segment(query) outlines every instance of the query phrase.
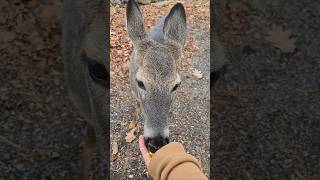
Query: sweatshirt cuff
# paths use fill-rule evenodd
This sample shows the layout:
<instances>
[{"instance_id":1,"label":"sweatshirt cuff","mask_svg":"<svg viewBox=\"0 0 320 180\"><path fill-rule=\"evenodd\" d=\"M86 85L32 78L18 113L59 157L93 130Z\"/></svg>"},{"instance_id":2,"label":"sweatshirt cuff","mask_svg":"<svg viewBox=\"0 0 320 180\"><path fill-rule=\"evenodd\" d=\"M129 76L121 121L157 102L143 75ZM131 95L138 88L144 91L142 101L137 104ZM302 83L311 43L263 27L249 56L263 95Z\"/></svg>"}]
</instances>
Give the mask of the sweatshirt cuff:
<instances>
[{"instance_id":1,"label":"sweatshirt cuff","mask_svg":"<svg viewBox=\"0 0 320 180\"><path fill-rule=\"evenodd\" d=\"M148 169L149 172L152 177L155 177L156 180L161 179L166 179L169 175L172 170L180 164L188 162L195 164L199 169L200 171L201 167L198 161L192 156L186 153L183 147L180 143L174 142L172 142L158 150L155 154L151 159Z\"/></svg>"}]
</instances>

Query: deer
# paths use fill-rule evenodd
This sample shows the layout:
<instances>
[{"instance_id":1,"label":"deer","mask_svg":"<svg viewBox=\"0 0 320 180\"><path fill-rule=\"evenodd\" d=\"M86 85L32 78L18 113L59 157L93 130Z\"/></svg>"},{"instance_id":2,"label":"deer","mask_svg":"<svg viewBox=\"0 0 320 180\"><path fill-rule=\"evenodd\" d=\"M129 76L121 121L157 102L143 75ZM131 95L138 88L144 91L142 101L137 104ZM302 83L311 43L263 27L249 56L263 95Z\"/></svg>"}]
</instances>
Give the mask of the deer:
<instances>
[{"instance_id":1,"label":"deer","mask_svg":"<svg viewBox=\"0 0 320 180\"><path fill-rule=\"evenodd\" d=\"M96 148L99 155L98 179L107 179L108 164L107 161L107 144L109 135L107 132L108 124L109 108L107 108L107 102L109 95L109 63L107 60L108 47L106 33L110 30L106 29L106 24L109 20L106 15L107 1L101 0L64 0L63 5L62 34L62 56L64 67L65 84L71 101L75 108L79 113L87 122L87 128L83 143L83 152L80 163L80 171L76 179L83 180L88 179L89 171L94 152Z\"/></svg>"},{"instance_id":2,"label":"deer","mask_svg":"<svg viewBox=\"0 0 320 180\"><path fill-rule=\"evenodd\" d=\"M218 39L216 34L215 33L211 39L212 53L210 57L210 88L212 88L215 83L223 73L225 73L227 69L227 65L228 61L226 57L224 48Z\"/></svg>"},{"instance_id":3,"label":"deer","mask_svg":"<svg viewBox=\"0 0 320 180\"><path fill-rule=\"evenodd\" d=\"M181 83L181 78L179 70L187 34L187 28L186 13L183 5L179 2L173 6L168 14L160 18L154 27L150 31L146 32L144 25L144 19L137 3L133 0L128 0L126 7L126 29L129 37L133 45L133 51L130 58L129 67L129 81L132 93L136 103L135 113L133 121L138 122L140 112L144 120L143 133L147 149L153 153L165 145L169 143L169 128L168 117L172 102L175 97L175 92Z\"/></svg>"},{"instance_id":4,"label":"deer","mask_svg":"<svg viewBox=\"0 0 320 180\"><path fill-rule=\"evenodd\" d=\"M224 74L227 70L229 60L227 58L225 54L225 50L222 44L219 40L218 35L219 28L217 27L219 23L216 11L216 3L218 3L214 0L210 3L211 12L210 10L211 22L212 28L210 32L210 43L211 53L212 51L210 58L210 88L212 88L221 75L222 74Z\"/></svg>"}]
</instances>

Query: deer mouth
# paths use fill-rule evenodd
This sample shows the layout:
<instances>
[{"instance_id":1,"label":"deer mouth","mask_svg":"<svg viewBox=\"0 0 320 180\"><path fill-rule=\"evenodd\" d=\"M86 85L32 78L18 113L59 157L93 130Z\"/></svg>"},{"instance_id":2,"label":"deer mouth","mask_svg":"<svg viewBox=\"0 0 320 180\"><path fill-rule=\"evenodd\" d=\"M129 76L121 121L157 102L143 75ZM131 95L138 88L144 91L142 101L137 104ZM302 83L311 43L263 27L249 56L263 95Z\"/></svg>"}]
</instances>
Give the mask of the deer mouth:
<instances>
[{"instance_id":1,"label":"deer mouth","mask_svg":"<svg viewBox=\"0 0 320 180\"><path fill-rule=\"evenodd\" d=\"M147 148L149 152L154 153L164 146L168 144L169 142L169 138L166 138L159 135L160 136L158 136L151 138L145 138L145 142L146 148Z\"/></svg>"}]
</instances>

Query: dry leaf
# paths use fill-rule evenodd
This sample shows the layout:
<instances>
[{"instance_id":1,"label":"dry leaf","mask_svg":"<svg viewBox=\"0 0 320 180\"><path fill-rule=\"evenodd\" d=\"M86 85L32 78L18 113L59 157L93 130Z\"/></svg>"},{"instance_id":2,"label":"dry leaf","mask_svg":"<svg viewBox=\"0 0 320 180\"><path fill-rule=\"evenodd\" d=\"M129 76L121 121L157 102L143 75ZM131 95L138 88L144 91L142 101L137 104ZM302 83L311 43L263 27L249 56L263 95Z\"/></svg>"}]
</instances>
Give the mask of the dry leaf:
<instances>
[{"instance_id":1,"label":"dry leaf","mask_svg":"<svg viewBox=\"0 0 320 180\"><path fill-rule=\"evenodd\" d=\"M161 1L159 2L154 3L151 5L158 7L156 8L161 8L165 6L169 5L170 1Z\"/></svg>"},{"instance_id":2,"label":"dry leaf","mask_svg":"<svg viewBox=\"0 0 320 180\"><path fill-rule=\"evenodd\" d=\"M119 6L117 4L116 6L110 5L110 15L113 15L114 13L118 13L120 10Z\"/></svg>"},{"instance_id":3,"label":"dry leaf","mask_svg":"<svg viewBox=\"0 0 320 180\"><path fill-rule=\"evenodd\" d=\"M113 142L112 145L112 154L115 155L118 153L118 146L117 142Z\"/></svg>"},{"instance_id":4,"label":"dry leaf","mask_svg":"<svg viewBox=\"0 0 320 180\"><path fill-rule=\"evenodd\" d=\"M272 45L278 48L282 51L286 53L293 53L296 47L295 46L296 38L290 38L291 34L291 31L289 30L285 30L280 26L274 25L273 23L272 28L273 29L269 32L267 37L265 39L272 43Z\"/></svg>"},{"instance_id":5,"label":"dry leaf","mask_svg":"<svg viewBox=\"0 0 320 180\"><path fill-rule=\"evenodd\" d=\"M138 126L137 125L138 122L133 120L134 121L131 121L128 127L130 128L128 129L132 129Z\"/></svg>"},{"instance_id":6,"label":"dry leaf","mask_svg":"<svg viewBox=\"0 0 320 180\"><path fill-rule=\"evenodd\" d=\"M126 137L125 138L126 142L131 143L136 137L134 134L134 133L136 129L137 128L134 128L129 131L131 132L126 133Z\"/></svg>"},{"instance_id":7,"label":"dry leaf","mask_svg":"<svg viewBox=\"0 0 320 180\"><path fill-rule=\"evenodd\" d=\"M118 147L118 146L117 142L113 142L111 146L112 150L112 153L111 160L114 161L117 159Z\"/></svg>"},{"instance_id":8,"label":"dry leaf","mask_svg":"<svg viewBox=\"0 0 320 180\"><path fill-rule=\"evenodd\" d=\"M111 157L111 161L115 162L114 161L118 158L117 157L116 155L112 155Z\"/></svg>"},{"instance_id":9,"label":"dry leaf","mask_svg":"<svg viewBox=\"0 0 320 180\"><path fill-rule=\"evenodd\" d=\"M110 15L114 15L112 14L116 13L116 8L112 5L110 5Z\"/></svg>"},{"instance_id":10,"label":"dry leaf","mask_svg":"<svg viewBox=\"0 0 320 180\"><path fill-rule=\"evenodd\" d=\"M201 79L203 76L202 72L196 69L194 69L193 68L192 73L196 78Z\"/></svg>"}]
</instances>

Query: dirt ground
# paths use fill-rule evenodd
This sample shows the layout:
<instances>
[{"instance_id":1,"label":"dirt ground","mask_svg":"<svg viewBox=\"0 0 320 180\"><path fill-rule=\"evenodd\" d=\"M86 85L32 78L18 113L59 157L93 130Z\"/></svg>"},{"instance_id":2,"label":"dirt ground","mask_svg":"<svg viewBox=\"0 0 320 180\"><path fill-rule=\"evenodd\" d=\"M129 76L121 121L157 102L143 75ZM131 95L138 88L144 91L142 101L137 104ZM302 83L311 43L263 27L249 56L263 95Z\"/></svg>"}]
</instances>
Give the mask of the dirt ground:
<instances>
[{"instance_id":1,"label":"dirt ground","mask_svg":"<svg viewBox=\"0 0 320 180\"><path fill-rule=\"evenodd\" d=\"M219 38L227 49L227 53L230 62L227 71L214 86L211 105L212 109L211 131L212 179L271 179L310 180L320 179L320 143L319 139L320 133L320 82L319 21L319 4L315 1L278 1L246 0L232 1L218 1L216 25L218 30ZM294 52L286 53L284 47L278 48L268 41L268 33L272 28L272 24L283 26L285 30L290 30L290 37L296 39ZM287 45L291 43L287 40L281 45ZM279 36L280 40L284 34Z\"/></svg>"},{"instance_id":2,"label":"dirt ground","mask_svg":"<svg viewBox=\"0 0 320 180\"><path fill-rule=\"evenodd\" d=\"M182 1L187 11L188 35L182 67L181 66L183 81L177 93L176 99L173 103L169 121L170 131L171 135L170 140L182 143L187 151L198 158L202 163L205 173L209 176L210 157L209 148L210 121L209 113L210 93L209 89L210 47L210 26L209 1ZM116 155L112 157L111 170L111 179L141 179L145 173L145 167L140 154L137 139L130 143L126 142L125 138L126 134L129 130L128 126L133 119L135 102L131 95L131 91L128 83L127 64L131 50L130 42L124 28L124 21L119 21L119 19L124 19L125 7L120 7L118 13L111 15L111 49L111 53L112 57L111 62L112 79L111 84L111 127L110 131L111 135L111 143L116 143L119 149ZM148 29L162 16L169 12L170 8L178 1L171 1L161 8L156 4L141 6ZM199 79L192 74L192 69L196 69L202 72L203 78ZM142 127L137 136L144 133ZM119 72L124 66L125 72ZM143 126L143 120L140 118L141 125Z\"/></svg>"}]
</instances>

